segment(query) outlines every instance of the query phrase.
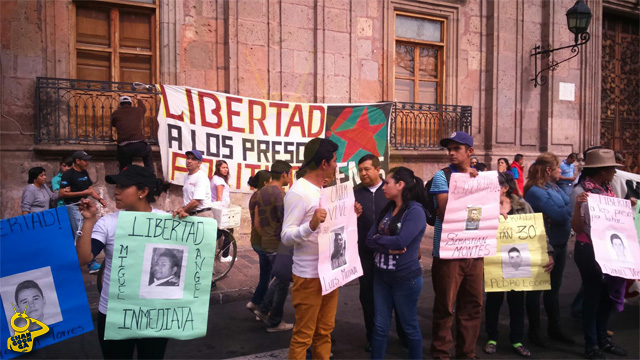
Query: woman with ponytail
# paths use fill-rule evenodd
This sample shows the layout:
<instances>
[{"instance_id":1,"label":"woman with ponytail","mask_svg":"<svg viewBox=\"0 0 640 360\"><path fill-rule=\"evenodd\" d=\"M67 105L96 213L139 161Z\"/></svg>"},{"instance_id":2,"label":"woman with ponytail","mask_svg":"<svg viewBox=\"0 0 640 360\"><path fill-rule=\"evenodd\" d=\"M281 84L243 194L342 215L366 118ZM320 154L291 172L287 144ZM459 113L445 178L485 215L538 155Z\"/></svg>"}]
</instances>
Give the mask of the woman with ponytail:
<instances>
[{"instance_id":1,"label":"woman with ponytail","mask_svg":"<svg viewBox=\"0 0 640 360\"><path fill-rule=\"evenodd\" d=\"M567 244L571 231L571 210L569 198L564 191L556 185L561 173L558 158L550 152L545 152L539 156L529 170L527 182L524 187L524 200L530 204L534 212L543 214L545 228L549 243L554 248L553 257L554 267L550 274L551 289L543 292L544 305L548 319L548 325L547 329L550 339L570 344L575 342L561 329L559 305L559 291L566 262L567 254ZM529 338L532 343L541 346L547 345L541 335L540 312L540 291L529 291L526 297L526 307L529 320Z\"/></svg>"},{"instance_id":2,"label":"woman with ponytail","mask_svg":"<svg viewBox=\"0 0 640 360\"><path fill-rule=\"evenodd\" d=\"M97 256L101 251L105 251L105 261L104 278L98 308L98 333L99 341L104 359L132 359L135 349L139 359L163 359L168 338L137 338L121 340L104 340L106 319L115 236L119 212L110 213L97 220L97 209L94 203L87 199L83 199L79 207L80 212L84 219L83 225L78 237L76 247L78 258L81 265L87 264ZM104 178L108 184L115 184L114 195L116 207L121 211L150 212L158 214L167 214L166 212L154 208L150 205L155 202L155 197L160 195L162 188L162 183L158 180L150 169L136 165L130 165L117 175L109 175Z\"/></svg>"},{"instance_id":3,"label":"woman with ponytail","mask_svg":"<svg viewBox=\"0 0 640 360\"><path fill-rule=\"evenodd\" d=\"M374 276L374 331L372 337L372 359L382 359L385 353L392 311L395 307L406 336L410 359L422 359L422 337L417 316L417 303L423 284L421 266L419 260L419 250L421 241L426 229L426 216L424 206L427 200L423 181L406 167L398 167L390 170L383 184L384 196L391 201L381 212L373 227L369 231L366 242L368 246L374 250L375 267Z\"/></svg>"}]
</instances>

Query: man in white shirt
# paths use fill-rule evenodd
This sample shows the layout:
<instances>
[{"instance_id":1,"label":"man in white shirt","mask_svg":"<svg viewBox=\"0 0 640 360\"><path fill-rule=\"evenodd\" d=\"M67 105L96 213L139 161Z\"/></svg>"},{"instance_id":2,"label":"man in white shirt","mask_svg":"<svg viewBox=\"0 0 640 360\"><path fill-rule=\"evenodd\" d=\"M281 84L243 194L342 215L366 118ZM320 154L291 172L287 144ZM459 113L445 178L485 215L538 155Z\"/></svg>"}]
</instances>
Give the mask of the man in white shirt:
<instances>
[{"instance_id":1,"label":"man in white shirt","mask_svg":"<svg viewBox=\"0 0 640 360\"><path fill-rule=\"evenodd\" d=\"M289 350L289 359L304 359L308 348L313 345L312 359L329 359L331 352L331 333L334 328L338 297L338 289L323 296L318 271L318 228L325 219L327 214L326 210L319 207L323 180L330 174L336 173L336 153L339 145L328 139L315 138L307 143L304 150L304 163L297 172L304 175L296 181L287 193L284 200L284 217L281 240L285 245L294 246L293 265L292 271L293 275L292 301L295 308L295 322Z\"/></svg>"},{"instance_id":2,"label":"man in white shirt","mask_svg":"<svg viewBox=\"0 0 640 360\"><path fill-rule=\"evenodd\" d=\"M208 176L204 171L200 169L203 157L200 151L195 149L186 152L186 166L189 173L184 176L183 185L183 206L174 212L174 216L178 215L182 218L188 216L213 217L212 209L210 184Z\"/></svg>"}]
</instances>

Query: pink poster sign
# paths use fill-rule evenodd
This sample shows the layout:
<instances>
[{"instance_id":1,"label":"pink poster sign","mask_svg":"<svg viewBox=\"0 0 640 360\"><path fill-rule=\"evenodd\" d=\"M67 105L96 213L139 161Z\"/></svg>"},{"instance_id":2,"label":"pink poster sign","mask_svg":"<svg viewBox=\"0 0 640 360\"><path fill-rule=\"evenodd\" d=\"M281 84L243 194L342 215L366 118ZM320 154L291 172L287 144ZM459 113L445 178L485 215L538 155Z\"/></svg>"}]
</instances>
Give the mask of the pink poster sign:
<instances>
[{"instance_id":1,"label":"pink poster sign","mask_svg":"<svg viewBox=\"0 0 640 360\"><path fill-rule=\"evenodd\" d=\"M322 189L320 207L327 211L325 222L320 225L318 240L319 251L318 272L322 287L322 296L361 276L363 273L358 251L357 217L354 210L355 198L351 181Z\"/></svg>"},{"instance_id":2,"label":"pink poster sign","mask_svg":"<svg viewBox=\"0 0 640 360\"><path fill-rule=\"evenodd\" d=\"M629 200L593 194L589 194L587 203L589 208L592 241L596 260L604 273L619 277L630 279L640 279L640 247L634 222L634 211Z\"/></svg>"},{"instance_id":3,"label":"pink poster sign","mask_svg":"<svg viewBox=\"0 0 640 360\"><path fill-rule=\"evenodd\" d=\"M496 255L497 249L497 232L499 224L499 215L500 207L499 203L500 191L497 172L493 171L479 173L477 177L473 178L467 173L453 173L450 180L448 198L443 225L440 247L440 257L446 259L469 258L477 258Z\"/></svg>"}]
</instances>

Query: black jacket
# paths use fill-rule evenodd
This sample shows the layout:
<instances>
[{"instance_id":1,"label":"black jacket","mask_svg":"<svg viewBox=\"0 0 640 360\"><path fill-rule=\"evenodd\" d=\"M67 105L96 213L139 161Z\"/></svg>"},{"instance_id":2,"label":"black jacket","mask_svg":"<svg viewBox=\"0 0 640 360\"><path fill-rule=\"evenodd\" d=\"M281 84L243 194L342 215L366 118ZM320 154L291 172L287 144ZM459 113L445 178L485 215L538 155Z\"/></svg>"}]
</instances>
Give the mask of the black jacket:
<instances>
[{"instance_id":1,"label":"black jacket","mask_svg":"<svg viewBox=\"0 0 640 360\"><path fill-rule=\"evenodd\" d=\"M374 224L382 209L386 206L389 201L385 196L381 184L374 194L365 186L361 186L354 189L355 200L362 205L363 212L358 219L357 223L358 229L358 247L361 256L366 255L373 256L373 250L366 245L366 240L368 232Z\"/></svg>"}]
</instances>

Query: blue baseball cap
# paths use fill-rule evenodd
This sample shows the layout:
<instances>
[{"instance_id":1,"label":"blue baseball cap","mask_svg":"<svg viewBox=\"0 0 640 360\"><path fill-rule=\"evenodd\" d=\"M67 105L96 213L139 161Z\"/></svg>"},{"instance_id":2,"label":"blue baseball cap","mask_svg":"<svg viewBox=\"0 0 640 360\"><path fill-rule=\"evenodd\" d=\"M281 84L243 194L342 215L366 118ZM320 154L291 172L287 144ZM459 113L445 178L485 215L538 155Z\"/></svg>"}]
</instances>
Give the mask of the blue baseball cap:
<instances>
[{"instance_id":1,"label":"blue baseball cap","mask_svg":"<svg viewBox=\"0 0 640 360\"><path fill-rule=\"evenodd\" d=\"M454 142L471 147L473 147L474 143L473 139L470 135L465 132L461 131L456 131L451 134L450 137L442 139L440 142L441 146L446 148L450 142Z\"/></svg>"},{"instance_id":2,"label":"blue baseball cap","mask_svg":"<svg viewBox=\"0 0 640 360\"><path fill-rule=\"evenodd\" d=\"M203 156L201 152L198 150L195 149L188 151L184 154L188 155L190 154L194 156L197 160L201 161L203 160Z\"/></svg>"}]
</instances>

